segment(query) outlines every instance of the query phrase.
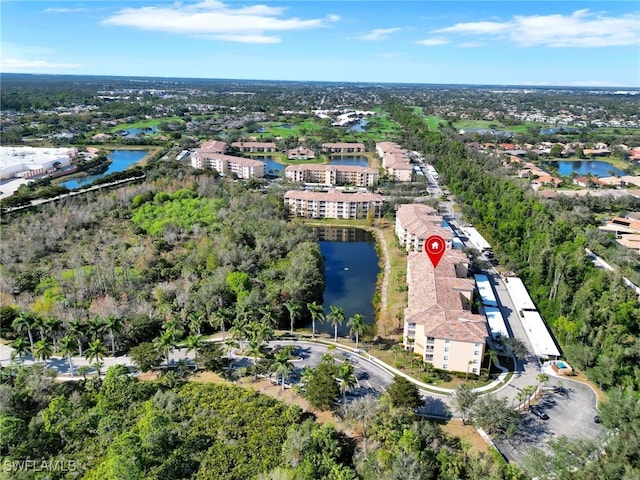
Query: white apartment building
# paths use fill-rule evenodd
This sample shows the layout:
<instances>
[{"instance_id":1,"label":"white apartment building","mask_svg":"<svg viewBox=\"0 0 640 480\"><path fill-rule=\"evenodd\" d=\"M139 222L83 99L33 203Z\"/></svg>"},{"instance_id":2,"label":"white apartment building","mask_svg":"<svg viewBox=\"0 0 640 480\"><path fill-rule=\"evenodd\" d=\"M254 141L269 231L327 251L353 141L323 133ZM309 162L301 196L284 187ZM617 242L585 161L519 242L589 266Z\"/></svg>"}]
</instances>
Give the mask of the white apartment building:
<instances>
[{"instance_id":1,"label":"white apartment building","mask_svg":"<svg viewBox=\"0 0 640 480\"><path fill-rule=\"evenodd\" d=\"M302 164L300 165L293 165L285 167L285 175L288 181L299 183L317 183L327 185L341 185L372 186L378 183L379 174L377 170L369 167L308 164Z\"/></svg>"},{"instance_id":2,"label":"white apartment building","mask_svg":"<svg viewBox=\"0 0 640 480\"><path fill-rule=\"evenodd\" d=\"M378 219L381 215L381 209L383 202L382 196L377 194L359 192L349 193L337 190L319 191L292 190L285 193L284 201L293 216L312 218L334 218L347 219L366 218L369 212L373 212L373 216Z\"/></svg>"}]
</instances>

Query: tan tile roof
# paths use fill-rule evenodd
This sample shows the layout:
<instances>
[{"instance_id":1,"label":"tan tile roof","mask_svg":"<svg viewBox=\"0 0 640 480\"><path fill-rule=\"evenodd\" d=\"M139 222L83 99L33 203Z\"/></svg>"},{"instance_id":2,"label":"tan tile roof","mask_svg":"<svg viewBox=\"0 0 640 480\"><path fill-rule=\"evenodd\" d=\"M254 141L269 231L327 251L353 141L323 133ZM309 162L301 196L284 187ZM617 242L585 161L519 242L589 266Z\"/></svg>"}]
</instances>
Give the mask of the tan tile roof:
<instances>
[{"instance_id":1,"label":"tan tile roof","mask_svg":"<svg viewBox=\"0 0 640 480\"><path fill-rule=\"evenodd\" d=\"M364 151L365 147L363 143L324 143L321 146L324 150L325 148L330 149L334 149L341 148L339 149L350 148L358 148Z\"/></svg>"},{"instance_id":2,"label":"tan tile roof","mask_svg":"<svg viewBox=\"0 0 640 480\"><path fill-rule=\"evenodd\" d=\"M264 166L265 162L242 157L228 155L216 153L212 153L207 151L201 151L197 150L195 154L197 156L200 158L218 160L224 160L235 163L239 165L251 167L255 167Z\"/></svg>"},{"instance_id":3,"label":"tan tile roof","mask_svg":"<svg viewBox=\"0 0 640 480\"><path fill-rule=\"evenodd\" d=\"M234 147L265 148L275 148L276 144L273 142L261 142L243 141L245 142L239 141L241 142L233 142L231 145Z\"/></svg>"},{"instance_id":4,"label":"tan tile roof","mask_svg":"<svg viewBox=\"0 0 640 480\"><path fill-rule=\"evenodd\" d=\"M378 194L358 192L354 193L345 193L341 191L333 190L319 192L315 191L297 190L290 190L285 193L285 200L289 199L300 200L330 201L355 202L382 202L383 198L382 196Z\"/></svg>"},{"instance_id":5,"label":"tan tile roof","mask_svg":"<svg viewBox=\"0 0 640 480\"><path fill-rule=\"evenodd\" d=\"M225 142L217 140L208 140L202 144L200 150L207 151L223 153L226 149L227 145Z\"/></svg>"}]
</instances>

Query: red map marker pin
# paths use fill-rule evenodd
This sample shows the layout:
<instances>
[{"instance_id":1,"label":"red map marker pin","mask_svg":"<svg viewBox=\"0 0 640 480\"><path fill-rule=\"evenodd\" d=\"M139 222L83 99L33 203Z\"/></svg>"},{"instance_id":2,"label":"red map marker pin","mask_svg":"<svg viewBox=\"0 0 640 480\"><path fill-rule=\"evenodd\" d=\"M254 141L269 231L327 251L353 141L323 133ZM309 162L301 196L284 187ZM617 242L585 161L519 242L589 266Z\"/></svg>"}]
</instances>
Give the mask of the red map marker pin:
<instances>
[{"instance_id":1,"label":"red map marker pin","mask_svg":"<svg viewBox=\"0 0 640 480\"><path fill-rule=\"evenodd\" d=\"M432 235L425 240L424 249L426 253L430 259L435 269L442 257L445 252L446 248L446 243L445 239L440 236L436 235Z\"/></svg>"}]
</instances>

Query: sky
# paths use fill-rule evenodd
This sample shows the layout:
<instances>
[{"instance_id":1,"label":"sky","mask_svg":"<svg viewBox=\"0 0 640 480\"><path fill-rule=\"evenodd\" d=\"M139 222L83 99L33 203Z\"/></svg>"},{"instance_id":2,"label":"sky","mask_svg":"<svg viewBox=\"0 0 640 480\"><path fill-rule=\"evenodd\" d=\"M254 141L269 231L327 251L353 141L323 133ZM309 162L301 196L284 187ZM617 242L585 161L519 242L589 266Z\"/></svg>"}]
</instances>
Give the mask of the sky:
<instances>
[{"instance_id":1,"label":"sky","mask_svg":"<svg viewBox=\"0 0 640 480\"><path fill-rule=\"evenodd\" d=\"M193 1L147 0L112 1L88 0L0 0L0 72L277 80L547 86L640 87L640 2L603 0L527 1L484 1L268 0L197 0Z\"/></svg>"}]
</instances>

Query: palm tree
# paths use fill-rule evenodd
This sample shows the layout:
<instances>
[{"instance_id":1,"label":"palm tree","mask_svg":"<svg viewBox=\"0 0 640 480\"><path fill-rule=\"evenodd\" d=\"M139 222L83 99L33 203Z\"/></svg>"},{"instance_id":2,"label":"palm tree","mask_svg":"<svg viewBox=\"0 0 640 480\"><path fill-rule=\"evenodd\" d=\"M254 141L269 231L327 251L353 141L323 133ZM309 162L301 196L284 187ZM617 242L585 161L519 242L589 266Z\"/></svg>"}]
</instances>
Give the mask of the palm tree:
<instances>
[{"instance_id":1,"label":"palm tree","mask_svg":"<svg viewBox=\"0 0 640 480\"><path fill-rule=\"evenodd\" d=\"M52 337L54 351L57 351L58 348L57 343L57 339L62 329L63 324L62 320L56 317L49 317L45 319L44 324L46 333Z\"/></svg>"},{"instance_id":2,"label":"palm tree","mask_svg":"<svg viewBox=\"0 0 640 480\"><path fill-rule=\"evenodd\" d=\"M67 335L75 339L77 343L78 347L79 355L83 357L83 345L82 341L85 335L86 325L79 320L75 320L68 323L67 330Z\"/></svg>"},{"instance_id":3,"label":"palm tree","mask_svg":"<svg viewBox=\"0 0 640 480\"><path fill-rule=\"evenodd\" d=\"M247 349L247 354L253 357L254 363L254 379L258 380L257 379L257 359L264 354L264 344L256 340L253 339L249 341Z\"/></svg>"},{"instance_id":4,"label":"palm tree","mask_svg":"<svg viewBox=\"0 0 640 480\"><path fill-rule=\"evenodd\" d=\"M208 323L212 327L216 329L220 329L222 331L222 335L223 343L226 339L226 332L225 325L227 320L228 310L224 309L219 309L211 313L209 317Z\"/></svg>"},{"instance_id":5,"label":"palm tree","mask_svg":"<svg viewBox=\"0 0 640 480\"><path fill-rule=\"evenodd\" d=\"M259 313L263 316L261 318L263 324L267 325L269 327L273 327L276 323L276 319L273 312L272 308L268 305L259 309Z\"/></svg>"},{"instance_id":6,"label":"palm tree","mask_svg":"<svg viewBox=\"0 0 640 480\"><path fill-rule=\"evenodd\" d=\"M106 329L106 324L97 316L89 319L86 323L86 328L88 337L93 341L96 340L101 340L104 333Z\"/></svg>"},{"instance_id":7,"label":"palm tree","mask_svg":"<svg viewBox=\"0 0 640 480\"><path fill-rule=\"evenodd\" d=\"M117 317L113 316L107 316L104 320L105 331L108 329L111 343L112 355L115 356L115 333L121 332L124 326L124 322L122 318Z\"/></svg>"},{"instance_id":8,"label":"palm tree","mask_svg":"<svg viewBox=\"0 0 640 480\"><path fill-rule=\"evenodd\" d=\"M330 308L330 313L326 316L327 320L334 326L334 341L337 342L338 330L338 325L342 325L344 321L345 317L343 309L337 306L331 305Z\"/></svg>"},{"instance_id":9,"label":"palm tree","mask_svg":"<svg viewBox=\"0 0 640 480\"><path fill-rule=\"evenodd\" d=\"M13 352L11 353L11 357L12 361L15 357L18 357L22 365L24 360L23 360L25 355L29 353L30 350L28 342L22 337L18 337L17 339L12 342L11 347L13 348Z\"/></svg>"},{"instance_id":10,"label":"palm tree","mask_svg":"<svg viewBox=\"0 0 640 480\"><path fill-rule=\"evenodd\" d=\"M240 344L240 348L241 352L244 350L243 345L243 341L247 338L248 332L247 323L243 320L238 318L233 324L230 330L234 338L238 339Z\"/></svg>"},{"instance_id":11,"label":"palm tree","mask_svg":"<svg viewBox=\"0 0 640 480\"><path fill-rule=\"evenodd\" d=\"M156 338L153 343L158 348L165 353L166 363L168 367L170 360L170 353L175 343L171 328L163 332L160 337Z\"/></svg>"},{"instance_id":12,"label":"palm tree","mask_svg":"<svg viewBox=\"0 0 640 480\"><path fill-rule=\"evenodd\" d=\"M34 343L32 330L33 324L33 313L23 311L13 320L12 325L13 330L17 333L27 332L28 334L30 345L32 351L34 347Z\"/></svg>"},{"instance_id":13,"label":"palm tree","mask_svg":"<svg viewBox=\"0 0 640 480\"><path fill-rule=\"evenodd\" d=\"M41 340L45 339L45 319L40 316L34 313L31 313L31 324L32 328L37 329Z\"/></svg>"},{"instance_id":14,"label":"palm tree","mask_svg":"<svg viewBox=\"0 0 640 480\"><path fill-rule=\"evenodd\" d=\"M196 311L198 312L193 312L188 315L189 324L189 328L192 334L196 333L199 337L201 334L201 328L204 322L205 318L205 314L200 311Z\"/></svg>"},{"instance_id":15,"label":"palm tree","mask_svg":"<svg viewBox=\"0 0 640 480\"><path fill-rule=\"evenodd\" d=\"M43 361L46 365L46 361L53 355L53 351L52 346L46 338L35 342L33 351L32 352L34 359Z\"/></svg>"},{"instance_id":16,"label":"palm tree","mask_svg":"<svg viewBox=\"0 0 640 480\"><path fill-rule=\"evenodd\" d=\"M252 321L247 326L249 338L257 341L261 343L267 342L273 339L273 331L268 324L260 322Z\"/></svg>"},{"instance_id":17,"label":"palm tree","mask_svg":"<svg viewBox=\"0 0 640 480\"><path fill-rule=\"evenodd\" d=\"M344 361L338 368L337 377L340 382L339 387L342 393L343 397L343 404L346 399L346 392L352 389L357 385L357 380L355 376L354 369L353 365L348 361Z\"/></svg>"},{"instance_id":18,"label":"palm tree","mask_svg":"<svg viewBox=\"0 0 640 480\"><path fill-rule=\"evenodd\" d=\"M276 375L276 376L280 375L281 377L282 390L286 389L285 388L285 382L288 375L293 369L293 365L289 363L290 357L289 352L285 350L282 350L276 354L274 362L272 365L272 370Z\"/></svg>"},{"instance_id":19,"label":"palm tree","mask_svg":"<svg viewBox=\"0 0 640 480\"><path fill-rule=\"evenodd\" d=\"M536 377L539 383L539 389L543 389L544 388L544 384L549 380L549 376L545 373L539 373Z\"/></svg>"},{"instance_id":20,"label":"palm tree","mask_svg":"<svg viewBox=\"0 0 640 480\"><path fill-rule=\"evenodd\" d=\"M318 304L315 301L311 303L307 303L307 307L311 315L312 321L312 339L315 339L315 324L316 320L324 321L323 306Z\"/></svg>"},{"instance_id":21,"label":"palm tree","mask_svg":"<svg viewBox=\"0 0 640 480\"><path fill-rule=\"evenodd\" d=\"M99 339L95 339L89 343L88 347L85 352L85 356L89 362L94 364L100 377L100 367L99 365L106 354L106 348L103 344Z\"/></svg>"},{"instance_id":22,"label":"palm tree","mask_svg":"<svg viewBox=\"0 0 640 480\"><path fill-rule=\"evenodd\" d=\"M200 335L192 335L186 338L187 349L186 351L187 355L190 351L195 351L195 362L197 365L198 357L198 351L204 343L204 336Z\"/></svg>"},{"instance_id":23,"label":"palm tree","mask_svg":"<svg viewBox=\"0 0 640 480\"><path fill-rule=\"evenodd\" d=\"M297 303L292 300L289 300L284 304L289 313L290 321L290 334L293 335L295 321L299 314L301 310L301 306Z\"/></svg>"},{"instance_id":24,"label":"palm tree","mask_svg":"<svg viewBox=\"0 0 640 480\"><path fill-rule=\"evenodd\" d=\"M67 335L60 339L60 354L67 357L69 364L70 372L73 376L74 372L74 369L72 361L72 355L76 352L74 339L71 336Z\"/></svg>"},{"instance_id":25,"label":"palm tree","mask_svg":"<svg viewBox=\"0 0 640 480\"><path fill-rule=\"evenodd\" d=\"M358 349L359 335L364 333L366 330L366 325L364 322L364 316L360 314L353 314L355 315L348 320L347 325L350 329L350 334L355 334L356 340L356 350Z\"/></svg>"},{"instance_id":26,"label":"palm tree","mask_svg":"<svg viewBox=\"0 0 640 480\"><path fill-rule=\"evenodd\" d=\"M233 349L238 347L239 346L237 342L233 339L229 338L224 341L224 350L226 355L229 355L233 350Z\"/></svg>"}]
</instances>

